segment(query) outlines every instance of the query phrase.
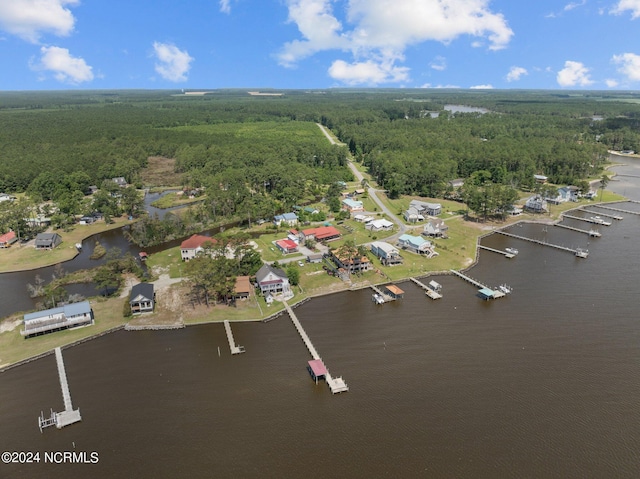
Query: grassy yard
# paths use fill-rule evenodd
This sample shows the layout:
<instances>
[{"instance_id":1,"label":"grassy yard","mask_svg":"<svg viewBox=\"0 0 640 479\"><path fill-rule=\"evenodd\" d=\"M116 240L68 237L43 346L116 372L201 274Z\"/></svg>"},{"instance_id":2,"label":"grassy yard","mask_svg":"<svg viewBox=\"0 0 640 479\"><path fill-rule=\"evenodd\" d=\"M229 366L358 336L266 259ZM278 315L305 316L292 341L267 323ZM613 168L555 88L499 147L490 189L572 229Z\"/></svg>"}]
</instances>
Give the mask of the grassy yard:
<instances>
[{"instance_id":1,"label":"grassy yard","mask_svg":"<svg viewBox=\"0 0 640 479\"><path fill-rule=\"evenodd\" d=\"M131 222L124 217L114 219L114 224L106 224L102 221L97 222L90 225L75 225L71 231L53 230L62 237L63 242L57 247L52 250L36 250L32 241L24 245L17 243L6 249L0 249L0 273L7 272L33 269L53 265L73 258L79 253L74 245L95 234L120 227Z\"/></svg>"}]
</instances>

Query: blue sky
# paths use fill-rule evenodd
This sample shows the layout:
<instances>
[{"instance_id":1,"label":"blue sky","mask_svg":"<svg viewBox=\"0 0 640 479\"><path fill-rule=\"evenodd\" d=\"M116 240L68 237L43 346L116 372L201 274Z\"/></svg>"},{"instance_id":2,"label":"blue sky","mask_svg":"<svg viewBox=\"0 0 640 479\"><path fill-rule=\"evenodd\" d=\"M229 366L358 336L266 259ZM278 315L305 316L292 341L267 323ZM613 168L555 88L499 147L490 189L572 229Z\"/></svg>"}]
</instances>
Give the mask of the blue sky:
<instances>
[{"instance_id":1,"label":"blue sky","mask_svg":"<svg viewBox=\"0 0 640 479\"><path fill-rule=\"evenodd\" d=\"M477 0L191 0L186 2L159 0L0 0L0 90L23 90L141 88L175 88L194 89L237 88L422 87L631 90L640 88L640 0L575 0L571 1Z\"/></svg>"}]
</instances>

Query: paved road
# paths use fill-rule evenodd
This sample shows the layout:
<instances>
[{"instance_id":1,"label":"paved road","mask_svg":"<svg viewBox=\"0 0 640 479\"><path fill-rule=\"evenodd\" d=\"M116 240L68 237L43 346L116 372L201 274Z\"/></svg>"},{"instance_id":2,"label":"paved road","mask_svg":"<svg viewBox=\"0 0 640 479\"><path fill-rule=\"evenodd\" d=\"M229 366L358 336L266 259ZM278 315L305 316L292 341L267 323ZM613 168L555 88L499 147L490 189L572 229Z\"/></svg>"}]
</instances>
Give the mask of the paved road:
<instances>
[{"instance_id":1,"label":"paved road","mask_svg":"<svg viewBox=\"0 0 640 479\"><path fill-rule=\"evenodd\" d=\"M397 224L399 228L399 232L385 239L387 241L392 242L407 231L407 228L403 221L394 214L379 198L376 193L378 191L385 191L383 190L377 190L370 186L368 186L368 192L370 197L376 204L393 222ZM360 183L364 178L363 174L359 171L353 163L350 157L348 157L348 165L351 170ZM336 145L335 141L324 126L318 123L318 126L330 142L330 143Z\"/></svg>"}]
</instances>

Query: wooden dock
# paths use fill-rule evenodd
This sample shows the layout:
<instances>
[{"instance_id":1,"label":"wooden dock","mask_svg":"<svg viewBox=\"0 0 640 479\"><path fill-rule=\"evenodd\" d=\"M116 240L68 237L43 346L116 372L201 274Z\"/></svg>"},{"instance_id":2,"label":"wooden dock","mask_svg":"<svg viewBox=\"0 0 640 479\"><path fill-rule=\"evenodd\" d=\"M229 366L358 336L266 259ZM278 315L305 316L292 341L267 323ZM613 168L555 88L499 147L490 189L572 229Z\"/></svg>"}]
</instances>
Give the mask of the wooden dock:
<instances>
[{"instance_id":1,"label":"wooden dock","mask_svg":"<svg viewBox=\"0 0 640 479\"><path fill-rule=\"evenodd\" d=\"M368 286L376 293L381 297L383 298L385 303L388 302L396 300L397 299L388 294L383 292L383 291L376 286L374 285L373 285Z\"/></svg>"},{"instance_id":2,"label":"wooden dock","mask_svg":"<svg viewBox=\"0 0 640 479\"><path fill-rule=\"evenodd\" d=\"M504 256L509 259L510 259L516 256L515 255L506 251L504 251L492 248L479 244L478 243L478 248L500 254Z\"/></svg>"},{"instance_id":3,"label":"wooden dock","mask_svg":"<svg viewBox=\"0 0 640 479\"><path fill-rule=\"evenodd\" d=\"M581 233L587 234L591 237L601 237L601 233L596 230L593 229L589 230L585 230L558 223L554 223L554 227L555 226L573 231Z\"/></svg>"},{"instance_id":4,"label":"wooden dock","mask_svg":"<svg viewBox=\"0 0 640 479\"><path fill-rule=\"evenodd\" d=\"M613 219L618 220L618 221L623 220L623 217L619 215L610 214L599 212L597 212L585 209L582 209L583 212ZM598 205L593 205L596 206Z\"/></svg>"},{"instance_id":5,"label":"wooden dock","mask_svg":"<svg viewBox=\"0 0 640 479\"><path fill-rule=\"evenodd\" d=\"M574 216L572 215L564 214L563 217L575 220L586 222L593 224L601 225L605 226L609 226L613 223L605 221L600 218L601 219L587 218Z\"/></svg>"},{"instance_id":6,"label":"wooden dock","mask_svg":"<svg viewBox=\"0 0 640 479\"><path fill-rule=\"evenodd\" d=\"M504 292L499 290L495 290L464 274L458 271L454 270L449 270L454 274L477 287L482 291L486 291L491 293L489 297L493 299L501 298L507 296Z\"/></svg>"},{"instance_id":7,"label":"wooden dock","mask_svg":"<svg viewBox=\"0 0 640 479\"><path fill-rule=\"evenodd\" d=\"M415 278L411 277L409 279L420 287L425 290L425 294L432 299L436 300L437 299L441 299L443 296L439 293L432 289Z\"/></svg>"},{"instance_id":8,"label":"wooden dock","mask_svg":"<svg viewBox=\"0 0 640 479\"><path fill-rule=\"evenodd\" d=\"M563 251L572 252L575 256L578 250L558 245L539 240L534 239L523 236L518 235L500 230L495 230L495 232L506 236L511 237L522 240L554 248Z\"/></svg>"},{"instance_id":9,"label":"wooden dock","mask_svg":"<svg viewBox=\"0 0 640 479\"><path fill-rule=\"evenodd\" d=\"M71 398L61 348L59 347L55 349L55 354L65 410L61 412L56 413L51 410L51 417L47 419L42 413L38 420L40 430L47 427L54 425L59 429L68 425L81 421L81 417L79 409L73 410Z\"/></svg>"},{"instance_id":10,"label":"wooden dock","mask_svg":"<svg viewBox=\"0 0 640 479\"><path fill-rule=\"evenodd\" d=\"M609 206L605 206L605 205L600 204L598 205L593 205L599 208L602 208L607 210L614 211L622 213L636 215L640 215L640 212L638 212L627 210L622 209Z\"/></svg>"},{"instance_id":11,"label":"wooden dock","mask_svg":"<svg viewBox=\"0 0 640 479\"><path fill-rule=\"evenodd\" d=\"M245 348L242 346L236 345L231 328L229 321L225 319L224 325L230 349L232 355L243 353L245 352Z\"/></svg>"},{"instance_id":12,"label":"wooden dock","mask_svg":"<svg viewBox=\"0 0 640 479\"><path fill-rule=\"evenodd\" d=\"M286 301L282 301L293 323L314 360L321 360L320 356L311 341L309 337L304 330L296 315ZM325 379L332 393L334 394L348 391L349 389L342 377L333 378L327 369L326 375Z\"/></svg>"}]
</instances>

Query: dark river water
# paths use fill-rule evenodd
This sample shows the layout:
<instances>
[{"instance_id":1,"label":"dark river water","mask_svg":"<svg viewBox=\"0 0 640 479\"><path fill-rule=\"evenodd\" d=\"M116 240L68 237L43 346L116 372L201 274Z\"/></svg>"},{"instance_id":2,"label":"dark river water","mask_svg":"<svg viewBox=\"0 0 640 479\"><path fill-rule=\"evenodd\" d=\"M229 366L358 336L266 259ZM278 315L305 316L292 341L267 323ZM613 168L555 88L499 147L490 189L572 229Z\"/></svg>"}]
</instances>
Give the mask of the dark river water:
<instances>
[{"instance_id":1,"label":"dark river water","mask_svg":"<svg viewBox=\"0 0 640 479\"><path fill-rule=\"evenodd\" d=\"M451 275L434 278L443 285L444 299L432 302L414 283L402 283L405 299L376 307L368 290L342 293L311 300L295 311L332 374L344 377L351 391L333 397L324 383L314 384L305 368L309 355L287 314L267 323L232 324L236 342L246 348L246 354L231 356L222 324L196 326L177 331L117 332L63 350L74 407L79 407L84 420L63 430L47 429L41 434L36 423L40 412L64 408L53 355L0 373L0 451L75 452L97 453L98 464L0 464L1 478L317 478L635 478L640 477L640 307L638 301L640 278L640 215L622 214L624 219L601 229L601 239L541 224L511 228L511 232L570 247L588 247L590 257L581 260L569 253L499 235L483 238L483 244L496 248L517 247L521 253L512 260L481 250L479 263L468 274L488 285L509 284L515 291L503 300L481 301L474 287ZM636 183L611 182L609 189L625 188L627 196L640 199ZM618 207L640 212L640 204L624 203ZM632 165L616 170L631 173L639 168ZM572 225L589 229L588 223L573 221Z\"/></svg>"}]
</instances>

